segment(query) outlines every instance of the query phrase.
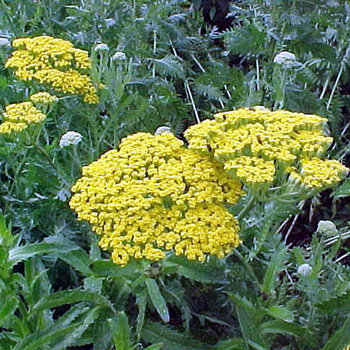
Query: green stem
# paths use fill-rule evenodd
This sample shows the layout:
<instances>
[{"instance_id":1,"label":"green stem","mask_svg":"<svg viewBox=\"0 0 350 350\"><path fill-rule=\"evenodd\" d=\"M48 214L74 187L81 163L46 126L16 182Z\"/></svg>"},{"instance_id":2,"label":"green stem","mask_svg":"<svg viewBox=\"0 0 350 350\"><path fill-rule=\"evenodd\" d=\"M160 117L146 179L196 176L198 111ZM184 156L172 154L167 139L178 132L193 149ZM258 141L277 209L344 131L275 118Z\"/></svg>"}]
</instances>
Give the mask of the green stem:
<instances>
[{"instance_id":1,"label":"green stem","mask_svg":"<svg viewBox=\"0 0 350 350\"><path fill-rule=\"evenodd\" d=\"M45 149L35 142L33 142L32 145L43 154L46 159L52 167L55 170L62 181L67 187L70 187L70 185L62 175L59 169L54 163Z\"/></svg>"},{"instance_id":2,"label":"green stem","mask_svg":"<svg viewBox=\"0 0 350 350\"><path fill-rule=\"evenodd\" d=\"M233 249L233 252L235 255L241 262L244 266L246 268L247 272L252 279L252 280L256 285L256 286L260 287L260 284L258 280L251 267L245 259L237 249Z\"/></svg>"},{"instance_id":3,"label":"green stem","mask_svg":"<svg viewBox=\"0 0 350 350\"><path fill-rule=\"evenodd\" d=\"M253 196L251 196L247 203L240 213L237 215L237 219L240 220L253 208L255 201L255 197Z\"/></svg>"}]
</instances>

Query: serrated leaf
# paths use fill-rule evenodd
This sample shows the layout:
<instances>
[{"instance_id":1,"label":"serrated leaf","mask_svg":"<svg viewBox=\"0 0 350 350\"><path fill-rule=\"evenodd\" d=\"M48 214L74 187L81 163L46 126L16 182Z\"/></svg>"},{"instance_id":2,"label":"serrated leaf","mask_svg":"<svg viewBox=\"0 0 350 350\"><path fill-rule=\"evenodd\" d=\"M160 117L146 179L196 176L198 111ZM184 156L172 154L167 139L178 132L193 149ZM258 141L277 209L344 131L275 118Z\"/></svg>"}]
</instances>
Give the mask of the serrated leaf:
<instances>
[{"instance_id":1,"label":"serrated leaf","mask_svg":"<svg viewBox=\"0 0 350 350\"><path fill-rule=\"evenodd\" d=\"M17 308L19 303L19 301L17 297L12 297L12 298L4 300L4 299L1 301L5 301L4 304L0 305L2 306L0 310L0 326L4 325L3 324L9 316L13 314Z\"/></svg>"},{"instance_id":2,"label":"serrated leaf","mask_svg":"<svg viewBox=\"0 0 350 350\"><path fill-rule=\"evenodd\" d=\"M172 77L175 77L184 78L183 68L179 60L180 59L176 57L171 55L167 55L161 59L149 58L148 57L148 61L150 61L154 63L156 70L162 74L168 75Z\"/></svg>"},{"instance_id":3,"label":"serrated leaf","mask_svg":"<svg viewBox=\"0 0 350 350\"><path fill-rule=\"evenodd\" d=\"M330 314L345 314L350 312L350 291L347 291L346 293L331 299L321 302L315 305L320 312Z\"/></svg>"},{"instance_id":4,"label":"serrated leaf","mask_svg":"<svg viewBox=\"0 0 350 350\"><path fill-rule=\"evenodd\" d=\"M270 321L263 324L259 327L259 332L263 333L264 334L282 334L289 335L297 337L301 336L305 333L305 329L297 324L289 323L279 320L272 320L274 321Z\"/></svg>"},{"instance_id":5,"label":"serrated leaf","mask_svg":"<svg viewBox=\"0 0 350 350\"><path fill-rule=\"evenodd\" d=\"M157 343L159 344L155 344L150 346L146 348L143 349L145 350L161 350L163 346L163 343Z\"/></svg>"},{"instance_id":6,"label":"serrated leaf","mask_svg":"<svg viewBox=\"0 0 350 350\"><path fill-rule=\"evenodd\" d=\"M336 199L350 196L350 179L348 178L344 180L344 181L333 193L334 198Z\"/></svg>"},{"instance_id":7,"label":"serrated leaf","mask_svg":"<svg viewBox=\"0 0 350 350\"><path fill-rule=\"evenodd\" d=\"M157 323L152 322L148 322L144 325L142 334L144 339L149 342L153 343L157 343L162 342L164 345L163 350L199 350L197 349L205 350L209 350L211 347L198 341L193 339L186 335L178 332L170 328Z\"/></svg>"},{"instance_id":8,"label":"serrated leaf","mask_svg":"<svg viewBox=\"0 0 350 350\"><path fill-rule=\"evenodd\" d=\"M117 316L112 318L109 322L111 326L113 334L113 339L116 349L121 350L131 350L132 348L130 340L130 329L127 317L125 313L123 312L119 312Z\"/></svg>"},{"instance_id":9,"label":"serrated leaf","mask_svg":"<svg viewBox=\"0 0 350 350\"><path fill-rule=\"evenodd\" d=\"M248 348L245 341L242 339L230 339L228 340L222 341L218 343L215 347L216 350L247 350Z\"/></svg>"},{"instance_id":10,"label":"serrated leaf","mask_svg":"<svg viewBox=\"0 0 350 350\"><path fill-rule=\"evenodd\" d=\"M123 277L131 279L135 276L139 275L139 273L136 266L132 262L127 265L124 267L119 266L114 263L110 260L100 260L93 262L91 266L91 269L96 275L106 277Z\"/></svg>"},{"instance_id":11,"label":"serrated leaf","mask_svg":"<svg viewBox=\"0 0 350 350\"><path fill-rule=\"evenodd\" d=\"M146 278L146 283L149 296L154 306L161 318L165 323L169 323L169 311L165 301L160 291L159 287L155 279L148 278L147 280Z\"/></svg>"},{"instance_id":12,"label":"serrated leaf","mask_svg":"<svg viewBox=\"0 0 350 350\"><path fill-rule=\"evenodd\" d=\"M350 344L350 317L348 317L344 324L341 328L337 330L335 334L330 338L322 349L323 350L342 350Z\"/></svg>"},{"instance_id":13,"label":"serrated leaf","mask_svg":"<svg viewBox=\"0 0 350 350\"><path fill-rule=\"evenodd\" d=\"M175 264L179 266L175 269L174 269L176 273L183 276L193 280L205 283L214 283L227 284L228 282L226 278L223 270L216 266L214 266L208 263L201 263L189 260L183 257L172 256L165 261L165 265L170 262Z\"/></svg>"},{"instance_id":14,"label":"serrated leaf","mask_svg":"<svg viewBox=\"0 0 350 350\"><path fill-rule=\"evenodd\" d=\"M71 304L84 301L88 302L92 302L102 306L105 306L109 308L114 311L114 308L107 298L101 295L92 292L86 291L79 289L75 289L73 290L66 290L58 292L51 294L46 297L42 298L39 302L34 305L32 312L36 312L51 308L57 307L66 304Z\"/></svg>"},{"instance_id":15,"label":"serrated leaf","mask_svg":"<svg viewBox=\"0 0 350 350\"><path fill-rule=\"evenodd\" d=\"M283 268L284 263L287 253L287 251L286 246L281 244L273 254L268 266L267 270L265 274L262 289L265 294L270 295L273 290L274 290L276 283L277 273L279 273Z\"/></svg>"},{"instance_id":16,"label":"serrated leaf","mask_svg":"<svg viewBox=\"0 0 350 350\"><path fill-rule=\"evenodd\" d=\"M271 316L277 319L283 320L284 321L290 323L294 321L294 315L291 311L284 307L276 306L272 306L267 309L267 313Z\"/></svg>"},{"instance_id":17,"label":"serrated leaf","mask_svg":"<svg viewBox=\"0 0 350 350\"><path fill-rule=\"evenodd\" d=\"M88 308L78 307L73 308L55 322L55 324L41 331L30 334L15 346L12 350L35 350L45 348L50 344L54 342L58 346L60 341L70 342L76 338L66 339L73 335L76 330L81 326L83 326L83 332L89 324L91 324L98 314L99 308L95 308L89 311ZM57 347L55 350L63 350L67 347ZM81 315L82 317L78 319Z\"/></svg>"}]
</instances>

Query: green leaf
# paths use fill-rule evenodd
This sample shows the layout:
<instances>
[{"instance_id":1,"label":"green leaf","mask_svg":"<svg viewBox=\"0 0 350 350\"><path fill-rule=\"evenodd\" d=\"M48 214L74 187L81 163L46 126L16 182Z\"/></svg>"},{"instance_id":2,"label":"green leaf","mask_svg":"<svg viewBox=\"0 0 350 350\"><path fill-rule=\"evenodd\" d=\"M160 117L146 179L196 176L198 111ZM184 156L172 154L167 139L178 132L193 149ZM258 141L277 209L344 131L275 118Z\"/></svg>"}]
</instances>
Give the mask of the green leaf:
<instances>
[{"instance_id":1,"label":"green leaf","mask_svg":"<svg viewBox=\"0 0 350 350\"><path fill-rule=\"evenodd\" d=\"M56 252L57 257L64 261L83 274L88 275L94 274L93 273L89 267L89 266L91 262L89 256L84 250L79 247L77 247L77 248L73 250Z\"/></svg>"},{"instance_id":2,"label":"green leaf","mask_svg":"<svg viewBox=\"0 0 350 350\"><path fill-rule=\"evenodd\" d=\"M304 328L296 324L291 323L282 321L283 320L272 320L274 321L267 322L263 324L259 327L259 331L263 334L283 334L298 337L302 336L305 332Z\"/></svg>"},{"instance_id":3,"label":"green leaf","mask_svg":"<svg viewBox=\"0 0 350 350\"><path fill-rule=\"evenodd\" d=\"M35 350L44 348L53 342L52 348L55 350L63 350L67 348L66 344L72 344L94 320L98 316L99 308L95 308L89 311L87 308L77 307L69 311L51 326L41 331L30 334L15 346L13 350ZM74 320L78 318L82 317L75 322Z\"/></svg>"},{"instance_id":4,"label":"green leaf","mask_svg":"<svg viewBox=\"0 0 350 350\"><path fill-rule=\"evenodd\" d=\"M103 277L118 277L116 278L124 277L132 280L134 276L138 276L139 274L136 265L131 262L132 263L130 263L124 267L119 266L114 263L110 260L99 260L94 262L93 262L91 266L91 270L97 275Z\"/></svg>"},{"instance_id":5,"label":"green leaf","mask_svg":"<svg viewBox=\"0 0 350 350\"><path fill-rule=\"evenodd\" d=\"M337 198L342 198L350 196L350 179L348 178L346 179L345 179L343 183L335 190L333 194L334 198L339 199Z\"/></svg>"},{"instance_id":6,"label":"green leaf","mask_svg":"<svg viewBox=\"0 0 350 350\"><path fill-rule=\"evenodd\" d=\"M34 256L39 255L51 253L63 254L73 250L77 250L82 249L76 245L68 240L58 237L48 237L44 242L25 245L14 248L9 251L9 261L14 265L18 263Z\"/></svg>"},{"instance_id":7,"label":"green leaf","mask_svg":"<svg viewBox=\"0 0 350 350\"><path fill-rule=\"evenodd\" d=\"M13 314L17 308L19 303L19 299L16 297L12 297L12 298L4 300L5 299L1 300L5 302L3 304L1 301L0 318L0 326L2 326L5 321L6 321L7 317Z\"/></svg>"},{"instance_id":8,"label":"green leaf","mask_svg":"<svg viewBox=\"0 0 350 350\"><path fill-rule=\"evenodd\" d=\"M229 297L235 301L235 308L236 312L244 339L248 342L251 342L255 344L254 347L262 347L266 346L265 341L257 331L258 327L262 323L262 319L265 313L250 302L250 301L242 297L237 294L229 294Z\"/></svg>"},{"instance_id":9,"label":"green leaf","mask_svg":"<svg viewBox=\"0 0 350 350\"><path fill-rule=\"evenodd\" d=\"M230 340L220 341L215 347L215 349L218 350L247 350L248 348L245 341L242 339L228 339Z\"/></svg>"},{"instance_id":10,"label":"green leaf","mask_svg":"<svg viewBox=\"0 0 350 350\"><path fill-rule=\"evenodd\" d=\"M168 75L172 77L175 77L184 78L183 68L180 62L180 58L176 57L172 55L167 55L161 59L149 58L146 60L153 62L154 62L156 70L157 71L162 74Z\"/></svg>"},{"instance_id":11,"label":"green leaf","mask_svg":"<svg viewBox=\"0 0 350 350\"><path fill-rule=\"evenodd\" d=\"M294 316L293 312L292 312L286 308L277 306L272 306L267 309L267 313L271 316L284 321L287 322L293 322L294 320Z\"/></svg>"},{"instance_id":12,"label":"green leaf","mask_svg":"<svg viewBox=\"0 0 350 350\"><path fill-rule=\"evenodd\" d=\"M165 301L161 293L158 285L155 279L148 278L147 280L146 278L146 283L148 291L149 296L154 306L161 318L165 323L169 323L169 311Z\"/></svg>"},{"instance_id":13,"label":"green leaf","mask_svg":"<svg viewBox=\"0 0 350 350\"><path fill-rule=\"evenodd\" d=\"M164 344L162 343L157 343L159 344L155 344L150 346L146 348L143 349L145 350L161 350Z\"/></svg>"},{"instance_id":14,"label":"green leaf","mask_svg":"<svg viewBox=\"0 0 350 350\"><path fill-rule=\"evenodd\" d=\"M144 326L142 335L145 340L152 343L158 343L160 342L164 344L163 350L180 350L207 350L211 348L211 347L189 337L170 328L165 326L158 323L151 322L147 322Z\"/></svg>"},{"instance_id":15,"label":"green leaf","mask_svg":"<svg viewBox=\"0 0 350 350\"><path fill-rule=\"evenodd\" d=\"M178 274L188 278L191 280L198 281L204 283L228 283L227 279L224 272L224 268L220 269L218 266L214 266L209 263L201 263L189 260L183 257L172 256L164 262L165 270L169 263L178 265L174 271Z\"/></svg>"},{"instance_id":16,"label":"green leaf","mask_svg":"<svg viewBox=\"0 0 350 350\"><path fill-rule=\"evenodd\" d=\"M52 308L66 304L70 304L84 301L88 302L92 302L102 306L105 306L114 311L114 307L107 298L101 295L94 293L95 292L84 291L80 289L75 289L73 290L66 290L58 292L51 294L46 297L42 298L39 302L34 305L32 312L36 312L51 308Z\"/></svg>"},{"instance_id":17,"label":"green leaf","mask_svg":"<svg viewBox=\"0 0 350 350\"><path fill-rule=\"evenodd\" d=\"M121 350L131 350L132 346L130 340L130 328L128 322L127 315L123 312L119 312L118 315L109 321L111 328L112 328L114 345L115 345L116 349Z\"/></svg>"},{"instance_id":18,"label":"green leaf","mask_svg":"<svg viewBox=\"0 0 350 350\"><path fill-rule=\"evenodd\" d=\"M350 317L348 317L344 324L341 328L337 330L335 334L330 338L322 349L323 350L342 350L347 346L350 344Z\"/></svg>"},{"instance_id":19,"label":"green leaf","mask_svg":"<svg viewBox=\"0 0 350 350\"><path fill-rule=\"evenodd\" d=\"M136 294L136 302L139 310L138 313L136 321L136 333L138 340L140 339L141 335L142 328L144 324L146 308L147 304L147 295L145 291L144 290L141 292Z\"/></svg>"},{"instance_id":20,"label":"green leaf","mask_svg":"<svg viewBox=\"0 0 350 350\"><path fill-rule=\"evenodd\" d=\"M328 314L345 314L350 312L350 291L347 291L346 293L331 299L316 304L316 306L320 312Z\"/></svg>"},{"instance_id":21,"label":"green leaf","mask_svg":"<svg viewBox=\"0 0 350 350\"><path fill-rule=\"evenodd\" d=\"M264 278L263 286L262 287L262 291L268 295L270 295L274 289L276 284L277 273L278 273L283 269L283 265L287 254L287 251L286 246L283 244L279 245L277 249L272 256L271 261L270 261L266 272Z\"/></svg>"}]
</instances>

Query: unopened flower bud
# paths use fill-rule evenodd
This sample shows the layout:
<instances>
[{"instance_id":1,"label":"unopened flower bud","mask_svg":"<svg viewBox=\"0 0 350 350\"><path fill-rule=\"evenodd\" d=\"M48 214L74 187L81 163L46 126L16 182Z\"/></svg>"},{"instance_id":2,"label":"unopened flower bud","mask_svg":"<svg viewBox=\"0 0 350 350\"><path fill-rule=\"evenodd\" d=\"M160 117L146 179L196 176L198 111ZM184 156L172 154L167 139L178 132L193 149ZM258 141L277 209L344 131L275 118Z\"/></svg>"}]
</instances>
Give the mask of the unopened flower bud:
<instances>
[{"instance_id":1,"label":"unopened flower bud","mask_svg":"<svg viewBox=\"0 0 350 350\"><path fill-rule=\"evenodd\" d=\"M318 224L317 230L316 232L320 234L333 235L337 234L337 229L335 225L332 221L328 220L320 220Z\"/></svg>"},{"instance_id":2,"label":"unopened flower bud","mask_svg":"<svg viewBox=\"0 0 350 350\"><path fill-rule=\"evenodd\" d=\"M282 66L286 68L291 68L298 64L297 63L296 56L292 53L287 51L283 51L276 55L273 62Z\"/></svg>"},{"instance_id":3,"label":"unopened flower bud","mask_svg":"<svg viewBox=\"0 0 350 350\"><path fill-rule=\"evenodd\" d=\"M111 57L112 61L122 61L126 60L126 56L124 52L117 52Z\"/></svg>"},{"instance_id":4,"label":"unopened flower bud","mask_svg":"<svg viewBox=\"0 0 350 350\"><path fill-rule=\"evenodd\" d=\"M94 51L98 52L101 51L108 51L109 49L108 45L103 43L99 43L101 44L97 44L94 48Z\"/></svg>"},{"instance_id":5,"label":"unopened flower bud","mask_svg":"<svg viewBox=\"0 0 350 350\"><path fill-rule=\"evenodd\" d=\"M299 266L297 272L299 276L303 276L304 277L309 276L312 272L312 267L308 264L303 264Z\"/></svg>"},{"instance_id":6,"label":"unopened flower bud","mask_svg":"<svg viewBox=\"0 0 350 350\"><path fill-rule=\"evenodd\" d=\"M172 135L172 132L170 128L165 126L161 126L160 128L159 126L155 132L155 135L160 135L166 133L171 133Z\"/></svg>"}]
</instances>

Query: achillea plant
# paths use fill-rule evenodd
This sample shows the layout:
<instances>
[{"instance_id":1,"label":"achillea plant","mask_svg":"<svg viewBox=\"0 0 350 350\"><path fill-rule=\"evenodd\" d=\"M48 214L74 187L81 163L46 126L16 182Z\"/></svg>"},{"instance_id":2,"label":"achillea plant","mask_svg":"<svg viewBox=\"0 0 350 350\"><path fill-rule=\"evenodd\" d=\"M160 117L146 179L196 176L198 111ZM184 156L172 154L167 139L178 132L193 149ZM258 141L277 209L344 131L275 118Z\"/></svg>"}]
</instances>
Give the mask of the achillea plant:
<instances>
[{"instance_id":1,"label":"achillea plant","mask_svg":"<svg viewBox=\"0 0 350 350\"><path fill-rule=\"evenodd\" d=\"M138 259L144 258L155 261L164 258L166 250L174 250L177 255L185 255L188 259L203 261L206 255L224 256L240 243L238 221L225 209L224 203L235 204L242 197L241 184L229 178L218 162L183 147L183 143L171 134L165 133L155 136L145 133L138 133L125 138L122 142L119 150L112 150L106 153L97 161L83 168L83 175L72 188L74 194L69 205L78 213L78 219L89 221L94 232L101 236L99 244L102 248L111 250L113 262L120 265L126 265L131 257Z\"/></svg>"},{"instance_id":2,"label":"achillea plant","mask_svg":"<svg viewBox=\"0 0 350 350\"><path fill-rule=\"evenodd\" d=\"M309 115L282 110L274 111L259 107L252 109L243 109L215 114L215 120L207 120L191 127L185 132L185 136L189 142L189 148L210 156L219 161L233 178L243 182L246 186L255 190L265 190L280 179L290 175L290 179L308 189L319 190L329 187L338 182L346 176L348 169L336 160L327 160L321 159L332 142L333 138L325 136L326 119L316 115Z\"/></svg>"},{"instance_id":3,"label":"achillea plant","mask_svg":"<svg viewBox=\"0 0 350 350\"><path fill-rule=\"evenodd\" d=\"M45 119L46 115L41 112L30 102L23 102L21 103L11 104L5 107L5 112L3 115L3 122L0 126L0 133L8 134L21 131L27 128L31 124L35 124L40 122Z\"/></svg>"},{"instance_id":4,"label":"achillea plant","mask_svg":"<svg viewBox=\"0 0 350 350\"><path fill-rule=\"evenodd\" d=\"M74 94L81 95L85 102L94 104L99 102L96 89L93 85L88 73L91 68L91 62L87 52L80 49L74 48L73 44L68 41L48 36L41 36L33 38L22 38L14 40L12 46L17 49L12 53L12 57L6 62L6 67L13 68L16 76L20 79L26 81L36 81L42 84L48 85L58 91L67 94Z\"/></svg>"}]
</instances>

